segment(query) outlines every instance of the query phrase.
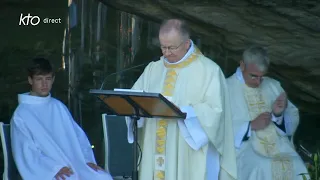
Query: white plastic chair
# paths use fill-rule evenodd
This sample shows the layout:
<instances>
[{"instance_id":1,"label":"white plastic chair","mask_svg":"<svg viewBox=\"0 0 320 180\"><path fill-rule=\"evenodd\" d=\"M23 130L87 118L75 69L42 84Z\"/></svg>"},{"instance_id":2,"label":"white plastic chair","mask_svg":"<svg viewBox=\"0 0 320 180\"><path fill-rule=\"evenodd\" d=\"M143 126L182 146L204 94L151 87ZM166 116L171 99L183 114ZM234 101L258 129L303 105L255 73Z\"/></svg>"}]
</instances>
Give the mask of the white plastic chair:
<instances>
[{"instance_id":1,"label":"white plastic chair","mask_svg":"<svg viewBox=\"0 0 320 180\"><path fill-rule=\"evenodd\" d=\"M107 121L106 123L107 118L107 114L102 114L102 123L103 127L104 143L104 168L108 173L109 171L109 139L108 134Z\"/></svg>"},{"instance_id":2,"label":"white plastic chair","mask_svg":"<svg viewBox=\"0 0 320 180\"><path fill-rule=\"evenodd\" d=\"M20 180L22 179L19 173L13 158L11 148L11 143L10 126L9 124L5 124L2 122L0 122L0 133L2 146L4 161L4 165L3 180Z\"/></svg>"},{"instance_id":3,"label":"white plastic chair","mask_svg":"<svg viewBox=\"0 0 320 180\"><path fill-rule=\"evenodd\" d=\"M113 177L116 180L130 179L132 171L132 165L133 161L132 156L132 145L128 143L127 138L127 129L124 117L120 117L113 115L102 114L101 119L102 117L102 121L104 140L104 150L105 156L104 161L104 169L109 172Z\"/></svg>"}]
</instances>

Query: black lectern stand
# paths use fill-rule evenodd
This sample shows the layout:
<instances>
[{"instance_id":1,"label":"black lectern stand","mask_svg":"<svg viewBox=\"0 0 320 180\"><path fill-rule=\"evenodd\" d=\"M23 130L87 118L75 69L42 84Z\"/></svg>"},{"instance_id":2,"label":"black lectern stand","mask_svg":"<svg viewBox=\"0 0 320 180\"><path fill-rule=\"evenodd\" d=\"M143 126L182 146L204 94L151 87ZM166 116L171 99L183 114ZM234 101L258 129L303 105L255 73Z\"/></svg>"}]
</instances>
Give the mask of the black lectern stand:
<instances>
[{"instance_id":1,"label":"black lectern stand","mask_svg":"<svg viewBox=\"0 0 320 180\"><path fill-rule=\"evenodd\" d=\"M185 119L186 114L182 112L173 104L162 95L158 93L149 93L141 92L123 91L101 90L90 90L90 93L95 95L105 104L107 108L112 114L108 113L108 115L127 116L132 118L134 122L133 125L134 138L133 149L133 154L134 162L132 178L134 180L138 180L138 166L137 144L137 136L138 138L137 129L137 122L141 117L152 118L168 118Z\"/></svg>"}]
</instances>

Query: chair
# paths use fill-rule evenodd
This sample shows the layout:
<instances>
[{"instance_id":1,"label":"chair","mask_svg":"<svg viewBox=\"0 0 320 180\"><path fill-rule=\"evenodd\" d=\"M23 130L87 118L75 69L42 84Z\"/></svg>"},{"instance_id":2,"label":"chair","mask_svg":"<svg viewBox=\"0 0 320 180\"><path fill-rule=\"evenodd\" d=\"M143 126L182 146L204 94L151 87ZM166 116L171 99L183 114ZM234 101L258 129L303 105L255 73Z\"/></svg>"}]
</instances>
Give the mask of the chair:
<instances>
[{"instance_id":1,"label":"chair","mask_svg":"<svg viewBox=\"0 0 320 180\"><path fill-rule=\"evenodd\" d=\"M13 158L11 148L10 126L9 124L5 124L2 122L0 122L0 133L2 146L4 159L4 167L3 180L22 180L22 179L19 173Z\"/></svg>"},{"instance_id":2,"label":"chair","mask_svg":"<svg viewBox=\"0 0 320 180\"><path fill-rule=\"evenodd\" d=\"M120 178L121 179L132 176L133 165L132 167L133 162L132 153L132 144L129 144L127 140L127 129L124 117L113 116L109 116L106 114L102 114L102 122L104 138L105 163L104 169L110 173L116 179Z\"/></svg>"}]
</instances>

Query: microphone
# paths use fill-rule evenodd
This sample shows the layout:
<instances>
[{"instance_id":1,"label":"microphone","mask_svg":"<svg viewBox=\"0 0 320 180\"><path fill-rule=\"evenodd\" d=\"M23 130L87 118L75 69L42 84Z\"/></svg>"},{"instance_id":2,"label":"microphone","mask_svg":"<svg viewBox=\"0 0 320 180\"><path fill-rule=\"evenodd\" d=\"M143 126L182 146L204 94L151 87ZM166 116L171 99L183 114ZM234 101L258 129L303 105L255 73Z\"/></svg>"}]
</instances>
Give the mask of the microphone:
<instances>
[{"instance_id":1,"label":"microphone","mask_svg":"<svg viewBox=\"0 0 320 180\"><path fill-rule=\"evenodd\" d=\"M105 83L105 80L109 77L113 75L114 75L124 72L137 68L148 64L151 62L148 62L146 63L141 64L128 68L115 72L108 75L103 79L102 84L99 90L103 90L102 89ZM155 61L150 61L153 62Z\"/></svg>"}]
</instances>

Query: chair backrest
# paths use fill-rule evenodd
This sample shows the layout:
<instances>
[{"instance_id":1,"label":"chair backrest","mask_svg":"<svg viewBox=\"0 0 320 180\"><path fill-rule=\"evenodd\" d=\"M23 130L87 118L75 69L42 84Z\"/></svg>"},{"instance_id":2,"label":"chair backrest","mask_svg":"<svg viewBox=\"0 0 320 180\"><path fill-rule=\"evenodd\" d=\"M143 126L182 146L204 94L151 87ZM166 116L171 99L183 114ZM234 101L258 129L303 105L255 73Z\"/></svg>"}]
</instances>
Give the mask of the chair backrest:
<instances>
[{"instance_id":1,"label":"chair backrest","mask_svg":"<svg viewBox=\"0 0 320 180\"><path fill-rule=\"evenodd\" d=\"M4 161L4 167L3 180L20 180L22 179L19 173L13 158L12 154L11 143L10 126L9 124L5 124L2 122L0 122L0 131L2 147L3 151Z\"/></svg>"},{"instance_id":2,"label":"chair backrest","mask_svg":"<svg viewBox=\"0 0 320 180\"><path fill-rule=\"evenodd\" d=\"M113 116L109 116L106 114L102 114L102 121L104 137L105 161L105 170L111 173L112 176L131 176L133 168L133 158L132 154L133 152L133 148L132 144L129 144L127 138L127 129L125 119L124 117Z\"/></svg>"}]
</instances>

